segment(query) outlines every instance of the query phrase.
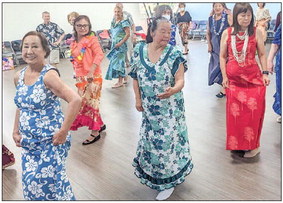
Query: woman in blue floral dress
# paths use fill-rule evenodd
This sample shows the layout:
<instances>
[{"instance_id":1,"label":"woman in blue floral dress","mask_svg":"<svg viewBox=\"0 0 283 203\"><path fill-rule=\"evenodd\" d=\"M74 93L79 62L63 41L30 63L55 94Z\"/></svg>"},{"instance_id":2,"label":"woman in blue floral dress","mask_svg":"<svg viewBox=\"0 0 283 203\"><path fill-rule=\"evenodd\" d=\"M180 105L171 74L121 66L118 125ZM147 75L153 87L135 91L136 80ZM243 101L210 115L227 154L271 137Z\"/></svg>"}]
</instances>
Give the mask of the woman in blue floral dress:
<instances>
[{"instance_id":1,"label":"woman in blue floral dress","mask_svg":"<svg viewBox=\"0 0 283 203\"><path fill-rule=\"evenodd\" d=\"M110 63L106 75L105 79L108 80L112 80L112 78L118 78L118 79L117 83L111 88L118 88L123 86L123 77L125 80L126 74L126 69L125 71L126 66L125 59L126 61L127 47L126 42L128 39L130 35L130 24L128 20L123 18L123 13L121 7L116 6L114 10L115 15L113 20L111 24L111 28L110 32L112 41L111 48L111 50L107 56L107 57L110 61Z\"/></svg>"},{"instance_id":2,"label":"woman in blue floral dress","mask_svg":"<svg viewBox=\"0 0 283 203\"><path fill-rule=\"evenodd\" d=\"M185 176L191 172L193 165L191 160L187 129L184 112L185 112L183 94L181 90L184 85L184 72L186 69L186 61L182 56L182 52L169 44L171 26L169 21L164 18L153 20L152 26L149 28L152 38L152 42L147 44L141 43L136 45L132 59L131 71L129 74L133 79L134 90L136 98L136 107L138 111L142 112L142 125L140 131L140 139L138 143L137 152L133 164L136 176L140 179L141 183L159 191L159 195L155 199L160 200L167 199L172 193L176 185L180 184L185 180Z\"/></svg>"},{"instance_id":3,"label":"woman in blue floral dress","mask_svg":"<svg viewBox=\"0 0 283 203\"><path fill-rule=\"evenodd\" d=\"M50 65L45 63L45 59L50 52L46 38L42 34L32 31L24 35L22 49L22 57L27 62L28 66L16 73L14 81L17 89L14 100L17 106L13 134L13 138L17 146L22 148L22 181L24 198L27 200L75 200L73 192L66 173L65 163L70 147L70 135L68 131L80 108L81 100L78 94L63 83L59 76L58 70ZM69 103L65 119L62 111L59 96Z\"/></svg>"},{"instance_id":4,"label":"woman in blue floral dress","mask_svg":"<svg viewBox=\"0 0 283 203\"><path fill-rule=\"evenodd\" d=\"M281 76L281 72L282 66L281 57L282 53L281 46L281 40L282 32L281 34L282 25L280 24L275 34L274 41L273 39L272 43L268 57L267 63L268 67L268 69L271 73L274 72L276 73L276 92L274 95L275 100L273 106L273 108L274 112L278 114L280 116L277 118L277 122L281 123L282 118L281 117L282 109L281 111L282 106L281 95L281 80L282 82ZM276 61L275 66L274 68L273 61L275 56L276 56Z\"/></svg>"}]
</instances>

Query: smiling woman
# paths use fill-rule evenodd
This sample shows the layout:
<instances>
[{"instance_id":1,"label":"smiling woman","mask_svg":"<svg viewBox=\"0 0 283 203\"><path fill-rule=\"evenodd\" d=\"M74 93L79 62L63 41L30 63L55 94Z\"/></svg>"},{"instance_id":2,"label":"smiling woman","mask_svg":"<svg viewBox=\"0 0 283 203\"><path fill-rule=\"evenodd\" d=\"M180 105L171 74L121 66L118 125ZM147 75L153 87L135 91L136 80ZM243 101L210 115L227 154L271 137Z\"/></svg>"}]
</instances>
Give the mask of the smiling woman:
<instances>
[{"instance_id":1,"label":"smiling woman","mask_svg":"<svg viewBox=\"0 0 283 203\"><path fill-rule=\"evenodd\" d=\"M22 177L24 198L27 200L74 200L75 198L66 174L65 165L68 152L70 148L70 135L68 132L72 122L80 107L81 99L77 94L61 81L58 70L50 65L45 63L45 59L50 52L46 38L41 34L32 30L26 34L23 39L22 53L23 59L27 62L28 66L17 72L14 79L14 82L17 89L14 100L17 106L13 134L13 138L17 146L22 148ZM65 119L61 110L60 97L69 103Z\"/></svg>"}]
</instances>

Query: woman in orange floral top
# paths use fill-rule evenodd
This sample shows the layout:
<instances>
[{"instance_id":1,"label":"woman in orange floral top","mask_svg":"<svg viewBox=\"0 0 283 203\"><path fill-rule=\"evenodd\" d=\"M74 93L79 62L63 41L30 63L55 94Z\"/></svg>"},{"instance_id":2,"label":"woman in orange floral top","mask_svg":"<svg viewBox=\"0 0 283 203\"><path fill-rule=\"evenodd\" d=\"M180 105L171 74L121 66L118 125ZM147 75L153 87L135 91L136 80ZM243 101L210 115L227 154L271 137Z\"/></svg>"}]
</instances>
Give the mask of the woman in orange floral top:
<instances>
[{"instance_id":1,"label":"woman in orange floral top","mask_svg":"<svg viewBox=\"0 0 283 203\"><path fill-rule=\"evenodd\" d=\"M99 111L99 104L102 85L102 75L100 67L100 64L103 59L104 55L97 38L91 30L91 25L90 21L88 17L84 15L80 15L75 19L74 24L74 35L75 39L71 45L71 61L73 64L76 76L78 92L82 98L82 105L80 111L72 125L71 130L76 130L80 127L84 126L88 126L91 131L90 136L81 144L85 145L93 143L100 139L100 132L106 128L101 118Z\"/></svg>"}]
</instances>

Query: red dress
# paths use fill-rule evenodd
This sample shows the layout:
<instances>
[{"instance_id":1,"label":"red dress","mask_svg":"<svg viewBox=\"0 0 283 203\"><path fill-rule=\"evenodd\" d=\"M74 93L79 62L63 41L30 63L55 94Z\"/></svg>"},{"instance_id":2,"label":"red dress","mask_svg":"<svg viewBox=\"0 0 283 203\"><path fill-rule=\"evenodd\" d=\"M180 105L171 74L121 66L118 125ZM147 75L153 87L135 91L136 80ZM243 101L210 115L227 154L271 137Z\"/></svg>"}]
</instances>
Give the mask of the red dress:
<instances>
[{"instance_id":1,"label":"red dress","mask_svg":"<svg viewBox=\"0 0 283 203\"><path fill-rule=\"evenodd\" d=\"M233 55L231 44L231 34L232 28L228 28L228 38L227 42L228 48L228 60L226 66L226 70L229 83L229 88L226 89L227 100L226 107L226 117L227 131L226 150L252 150L258 148L260 145L260 137L264 118L265 106L265 101L266 87L264 86L262 73L256 61L255 56L257 46L255 34L256 30L254 28L254 34L249 38L246 57L244 66L242 68L235 59ZM244 41L236 37L236 45L237 51L243 50L242 49Z\"/></svg>"}]
</instances>

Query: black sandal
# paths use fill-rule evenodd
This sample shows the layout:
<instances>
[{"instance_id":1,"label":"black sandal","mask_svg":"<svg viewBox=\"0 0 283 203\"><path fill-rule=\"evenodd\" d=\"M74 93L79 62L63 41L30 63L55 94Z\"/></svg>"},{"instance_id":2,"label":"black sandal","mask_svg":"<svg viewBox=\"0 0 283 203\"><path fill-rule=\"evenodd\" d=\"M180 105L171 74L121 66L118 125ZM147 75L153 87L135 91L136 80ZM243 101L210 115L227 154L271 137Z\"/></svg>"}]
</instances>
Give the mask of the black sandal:
<instances>
[{"instance_id":1,"label":"black sandal","mask_svg":"<svg viewBox=\"0 0 283 203\"><path fill-rule=\"evenodd\" d=\"M100 134L97 135L99 136L95 136L91 134L89 135L95 138L94 139L90 141L87 139L82 143L82 145L86 145L91 144L99 140L100 138Z\"/></svg>"},{"instance_id":2,"label":"black sandal","mask_svg":"<svg viewBox=\"0 0 283 203\"><path fill-rule=\"evenodd\" d=\"M222 92L219 92L216 96L216 97L221 98L225 97L227 95Z\"/></svg>"},{"instance_id":3,"label":"black sandal","mask_svg":"<svg viewBox=\"0 0 283 203\"><path fill-rule=\"evenodd\" d=\"M103 127L102 125L99 131L99 133L105 130L106 129L106 125L104 123Z\"/></svg>"}]
</instances>

